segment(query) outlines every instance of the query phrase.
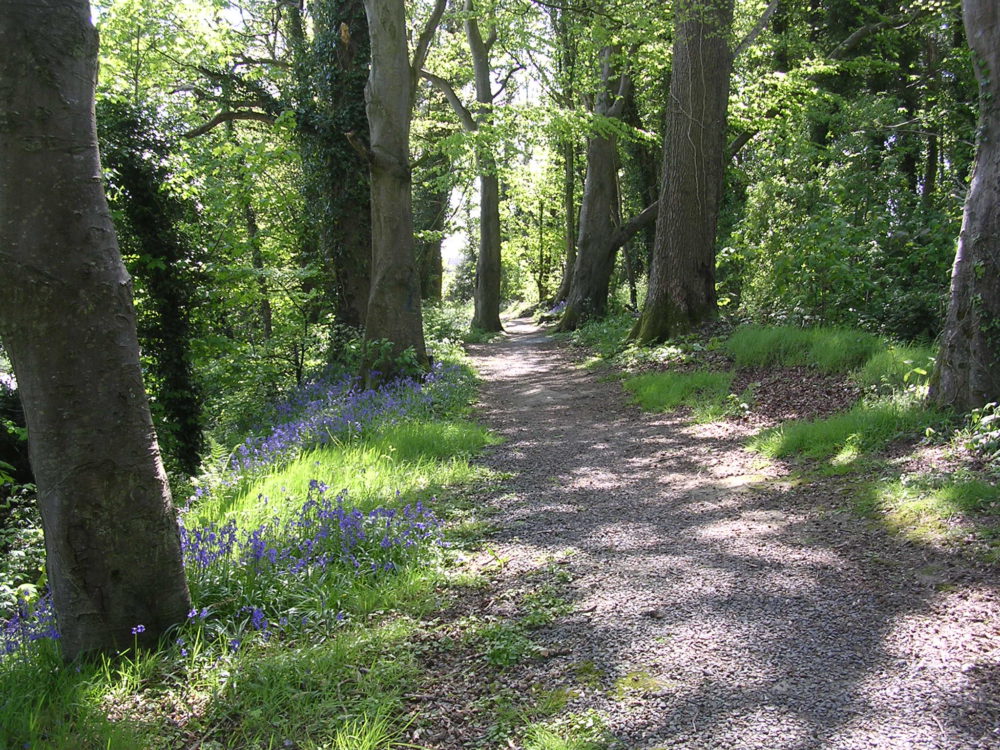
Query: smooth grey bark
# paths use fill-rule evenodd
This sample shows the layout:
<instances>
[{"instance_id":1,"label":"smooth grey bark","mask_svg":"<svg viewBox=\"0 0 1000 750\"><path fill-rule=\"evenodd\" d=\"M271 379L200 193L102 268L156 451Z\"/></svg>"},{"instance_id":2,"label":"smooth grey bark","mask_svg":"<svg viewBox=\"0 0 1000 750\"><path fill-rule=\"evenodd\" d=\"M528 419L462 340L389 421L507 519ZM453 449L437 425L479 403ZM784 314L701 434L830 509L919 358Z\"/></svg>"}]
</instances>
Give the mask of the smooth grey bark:
<instances>
[{"instance_id":1,"label":"smooth grey bark","mask_svg":"<svg viewBox=\"0 0 1000 750\"><path fill-rule=\"evenodd\" d=\"M664 151L664 165L648 294L642 313L629 337L644 344L662 341L716 315L715 270L715 238L722 191L726 150L725 137L730 80L733 57L730 45L734 0L682 0L678 5Z\"/></svg>"},{"instance_id":2,"label":"smooth grey bark","mask_svg":"<svg viewBox=\"0 0 1000 750\"><path fill-rule=\"evenodd\" d=\"M480 146L476 152L476 162L480 185L480 244L477 259L472 329L493 332L503 330L499 315L500 310L502 270L501 260L500 193L496 161L488 146ZM490 55L493 38L486 42L481 34L473 0L465 0L464 9L466 16L464 24L473 67L477 106L475 114L463 105L450 83L435 75L423 71L423 76L442 91L467 131L475 133L490 115L495 95L492 89Z\"/></svg>"},{"instance_id":3,"label":"smooth grey bark","mask_svg":"<svg viewBox=\"0 0 1000 750\"><path fill-rule=\"evenodd\" d=\"M558 326L561 331L571 331L588 318L602 316L606 313L609 289L618 245L612 245L611 240L620 221L619 208L617 138L605 127L590 135L587 142L587 169L580 212L576 257L565 308ZM615 76L613 58L621 51L607 46L601 51L602 84L595 101L594 113L600 117L617 119L622 116L625 100L631 84L628 75Z\"/></svg>"},{"instance_id":4,"label":"smooth grey bark","mask_svg":"<svg viewBox=\"0 0 1000 750\"><path fill-rule=\"evenodd\" d=\"M1000 210L1000 41L1000 9L995 0L963 0L964 23L980 88L980 111L976 157L965 205L952 277L948 311L929 397L935 403L965 411L1000 399Z\"/></svg>"},{"instance_id":5,"label":"smooth grey bark","mask_svg":"<svg viewBox=\"0 0 1000 750\"><path fill-rule=\"evenodd\" d=\"M191 605L182 565L178 529L143 386L130 279L122 263L103 188L94 114L97 43L87 0L0 0L0 124L0 264L0 335L12 359L29 430L29 449L36 478L46 545L48 578L61 634L61 649L68 660L89 651L116 651L134 644L133 627L143 625L140 643L154 643L170 626L183 621Z\"/></svg>"},{"instance_id":6,"label":"smooth grey bark","mask_svg":"<svg viewBox=\"0 0 1000 750\"><path fill-rule=\"evenodd\" d=\"M372 54L372 62L365 93L370 135L372 244L371 287L368 304L365 339L370 343L385 339L391 342L390 354L394 357L411 348L419 363L425 366L427 358L422 326L420 280L416 262L411 199L411 173L409 159L409 139L417 72L421 69L428 45L444 8L444 0L438 0L427 27L421 35L412 66L408 54L406 16L403 0L365 0ZM368 361L366 376L370 376L373 368L382 368L381 376L393 374L384 369L392 363Z\"/></svg>"}]
</instances>

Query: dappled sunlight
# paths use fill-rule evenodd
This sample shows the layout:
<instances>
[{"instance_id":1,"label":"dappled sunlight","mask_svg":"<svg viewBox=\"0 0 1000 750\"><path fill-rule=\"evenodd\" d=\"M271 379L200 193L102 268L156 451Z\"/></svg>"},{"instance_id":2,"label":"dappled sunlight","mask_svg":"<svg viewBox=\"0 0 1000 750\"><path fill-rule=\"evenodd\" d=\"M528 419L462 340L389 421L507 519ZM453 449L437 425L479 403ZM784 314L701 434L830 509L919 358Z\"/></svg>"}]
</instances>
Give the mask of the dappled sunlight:
<instances>
[{"instance_id":1,"label":"dappled sunlight","mask_svg":"<svg viewBox=\"0 0 1000 750\"><path fill-rule=\"evenodd\" d=\"M538 638L558 645L560 656L524 668L538 680L572 672L581 661L598 665L604 688L573 703L603 709L628 747L766 747L772 750L903 746L900 738L926 737L929 747L973 747L986 715L1000 716L1000 706L980 710L974 721L944 710L987 690L974 676L996 668L997 593L990 585L982 593L983 622L958 620L950 613L970 610L970 585L944 576L949 592L934 591L918 573L928 551L897 544L862 521L833 512L842 500L782 474L785 469L741 449L748 430L720 423L689 426L679 414L646 415L627 403L619 384L567 366L557 349L543 338L510 336L504 344L480 355L489 384L483 404L496 428L513 441L487 459L492 467L515 472L509 497L498 506L509 525L491 541L506 559L503 576L512 587L562 550L572 550L561 568L570 577L573 612Z\"/></svg>"}]
</instances>

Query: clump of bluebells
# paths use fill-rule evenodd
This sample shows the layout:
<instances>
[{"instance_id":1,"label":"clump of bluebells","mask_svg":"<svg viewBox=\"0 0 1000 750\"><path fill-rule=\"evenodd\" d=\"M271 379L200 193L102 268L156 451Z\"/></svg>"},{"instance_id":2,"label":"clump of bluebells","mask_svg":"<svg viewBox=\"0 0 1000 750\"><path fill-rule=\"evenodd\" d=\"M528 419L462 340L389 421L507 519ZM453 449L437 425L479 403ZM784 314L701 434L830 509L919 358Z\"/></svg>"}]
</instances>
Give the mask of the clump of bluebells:
<instances>
[{"instance_id":1,"label":"clump of bluebells","mask_svg":"<svg viewBox=\"0 0 1000 750\"><path fill-rule=\"evenodd\" d=\"M59 637L51 595L46 593L33 603L23 602L17 606L13 616L4 622L0 622L0 657L5 657L15 653L27 644L45 639L58 639Z\"/></svg>"},{"instance_id":2,"label":"clump of bluebells","mask_svg":"<svg viewBox=\"0 0 1000 750\"><path fill-rule=\"evenodd\" d=\"M282 598L307 584L310 590L322 590L325 584L331 584L331 595L337 596L332 587L342 587L346 578L387 575L442 543L441 522L429 506L419 500L400 509L381 507L365 512L347 505L345 491L331 497L325 484L313 479L303 505L288 519L275 518L254 528L241 529L235 521L188 529L181 520L181 548L193 595L201 602L219 602L246 618L251 630L270 632L265 610L280 611Z\"/></svg>"},{"instance_id":3,"label":"clump of bluebells","mask_svg":"<svg viewBox=\"0 0 1000 750\"><path fill-rule=\"evenodd\" d=\"M257 576L265 575L292 578L315 575L331 569L362 575L392 570L416 554L419 546L441 543L440 520L421 500L400 509L381 507L366 512L345 505L346 491L329 498L325 483L312 479L305 503L287 521L276 518L253 529L240 530L233 519L223 525L189 529L181 523L181 544L185 565L194 584L201 579L244 572Z\"/></svg>"},{"instance_id":4,"label":"clump of bluebells","mask_svg":"<svg viewBox=\"0 0 1000 750\"><path fill-rule=\"evenodd\" d=\"M437 364L420 379L408 377L394 380L377 388L362 388L354 378L343 377L333 381L319 381L303 384L274 409L274 425L263 434L248 437L233 451L223 476L216 481L215 486L203 484L196 489L194 499L200 499L218 487L234 488L283 462L291 460L301 452L357 436L376 426L395 423L405 418L426 417L453 411L468 401L472 382L469 373L460 366Z\"/></svg>"},{"instance_id":5,"label":"clump of bluebells","mask_svg":"<svg viewBox=\"0 0 1000 750\"><path fill-rule=\"evenodd\" d=\"M217 621L224 630L257 631L264 637L289 624L292 615L281 612L280 597L296 590L296 584L342 583L344 578L389 574L441 542L440 521L422 501L397 510L386 506L365 512L347 507L344 493L329 498L326 485L314 480L300 509L288 520L275 519L252 529L240 529L235 521L191 529L180 523L182 550L192 592L200 603L213 605L212 614L233 616L230 625ZM363 389L351 378L306 384L274 409L275 426L262 436L248 438L236 449L221 477L201 483L192 501L221 488L230 490L304 451L360 434L378 425L452 412L467 404L473 383L470 373L460 367L437 365L421 379L403 378L374 389ZM59 638L50 594L45 594L32 604L20 604L11 619L0 621L0 660L34 641ZM203 606L188 617L196 625L203 626L211 610ZM231 638L230 649L237 650L243 639ZM339 623L346 615L338 611L332 619ZM188 644L181 644L182 655Z\"/></svg>"}]
</instances>

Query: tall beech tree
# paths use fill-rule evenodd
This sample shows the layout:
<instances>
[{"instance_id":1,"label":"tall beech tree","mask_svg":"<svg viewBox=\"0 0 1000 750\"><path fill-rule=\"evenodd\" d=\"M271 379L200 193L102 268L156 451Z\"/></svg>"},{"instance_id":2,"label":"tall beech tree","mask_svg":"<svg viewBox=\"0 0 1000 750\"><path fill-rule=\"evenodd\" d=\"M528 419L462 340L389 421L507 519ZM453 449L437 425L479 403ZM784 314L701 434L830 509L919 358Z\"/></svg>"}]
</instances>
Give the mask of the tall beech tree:
<instances>
[{"instance_id":1,"label":"tall beech tree","mask_svg":"<svg viewBox=\"0 0 1000 750\"><path fill-rule=\"evenodd\" d=\"M372 268L365 337L368 342L388 340L394 355L411 348L422 365L427 361L422 325L420 276L416 264L411 195L411 170L409 158L409 137L417 82L431 41L445 6L445 0L437 0L418 42L411 62L408 51L406 13L402 0L365 0L371 43L371 68L365 92L370 136L369 158L371 182Z\"/></svg>"},{"instance_id":2,"label":"tall beech tree","mask_svg":"<svg viewBox=\"0 0 1000 750\"><path fill-rule=\"evenodd\" d=\"M648 295L641 315L631 333L631 338L645 344L660 341L687 330L716 314L715 269L715 237L724 176L727 111L733 55L731 40L734 0L680 0L676 7L676 26L665 139L662 181Z\"/></svg>"},{"instance_id":3,"label":"tall beech tree","mask_svg":"<svg viewBox=\"0 0 1000 750\"><path fill-rule=\"evenodd\" d=\"M979 87L980 113L976 156L963 214L963 218L952 275L949 305L935 374L930 391L930 399L939 404L966 410L1000 399L1000 210L1000 41L1000 8L994 0L963 0L964 23Z\"/></svg>"},{"instance_id":4,"label":"tall beech tree","mask_svg":"<svg viewBox=\"0 0 1000 750\"><path fill-rule=\"evenodd\" d=\"M139 641L153 643L171 626L183 621L191 604L182 565L178 529L143 386L129 276L122 263L103 188L94 113L97 43L87 0L0 0L0 48L0 120L5 126L0 145L0 261L0 335L12 359L29 430L29 449L36 480L46 543L48 576L67 660L92 650L114 651L134 644L133 627L144 625Z\"/></svg>"},{"instance_id":5,"label":"tall beech tree","mask_svg":"<svg viewBox=\"0 0 1000 750\"><path fill-rule=\"evenodd\" d=\"M472 329L493 332L502 330L499 314L501 301L501 255L500 184L495 155L490 144L476 143L476 167L479 174L480 199L480 243L476 266L476 283ZM464 25L472 63L477 104L473 112L463 104L454 89L448 81L427 71L422 72L423 77L438 87L451 104L464 128L471 133L478 131L490 119L497 94L493 89L490 53L497 38L495 24L484 40L473 0L465 0L464 7L465 16Z\"/></svg>"}]
</instances>

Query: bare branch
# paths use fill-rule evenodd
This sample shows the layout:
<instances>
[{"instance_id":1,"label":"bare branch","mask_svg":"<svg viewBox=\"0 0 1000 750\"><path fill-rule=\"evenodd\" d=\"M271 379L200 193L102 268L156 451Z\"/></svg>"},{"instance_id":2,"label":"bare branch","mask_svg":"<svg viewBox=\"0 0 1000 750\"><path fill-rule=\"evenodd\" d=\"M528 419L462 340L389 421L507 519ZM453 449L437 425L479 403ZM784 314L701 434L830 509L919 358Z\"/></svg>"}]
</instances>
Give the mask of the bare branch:
<instances>
[{"instance_id":1,"label":"bare branch","mask_svg":"<svg viewBox=\"0 0 1000 750\"><path fill-rule=\"evenodd\" d=\"M426 60L430 45L446 7L447 0L436 0L434 7L418 39L415 49L410 71L411 79L411 100L415 100L417 83L422 73L424 64Z\"/></svg>"},{"instance_id":2,"label":"bare branch","mask_svg":"<svg viewBox=\"0 0 1000 750\"><path fill-rule=\"evenodd\" d=\"M275 124L276 118L264 112L235 110L236 111L227 111L218 112L212 119L200 126L183 134L184 138L194 138L205 134L221 124L238 120L256 121L271 125Z\"/></svg>"},{"instance_id":3,"label":"bare branch","mask_svg":"<svg viewBox=\"0 0 1000 750\"><path fill-rule=\"evenodd\" d=\"M749 48L766 27L778 7L779 0L772 0L762 14L753 28L733 51L733 59L735 60Z\"/></svg>"},{"instance_id":4,"label":"bare branch","mask_svg":"<svg viewBox=\"0 0 1000 750\"><path fill-rule=\"evenodd\" d=\"M495 93L493 93L492 97L494 101L496 100L507 86L514 75L518 72L525 69L524 66L519 64L508 72L504 79Z\"/></svg>"},{"instance_id":5,"label":"bare branch","mask_svg":"<svg viewBox=\"0 0 1000 750\"><path fill-rule=\"evenodd\" d=\"M478 124L470 111L466 108L449 82L442 78L427 71L422 71L421 76L439 89L447 99L458 116L464 128L468 131L473 132L478 129Z\"/></svg>"}]
</instances>

